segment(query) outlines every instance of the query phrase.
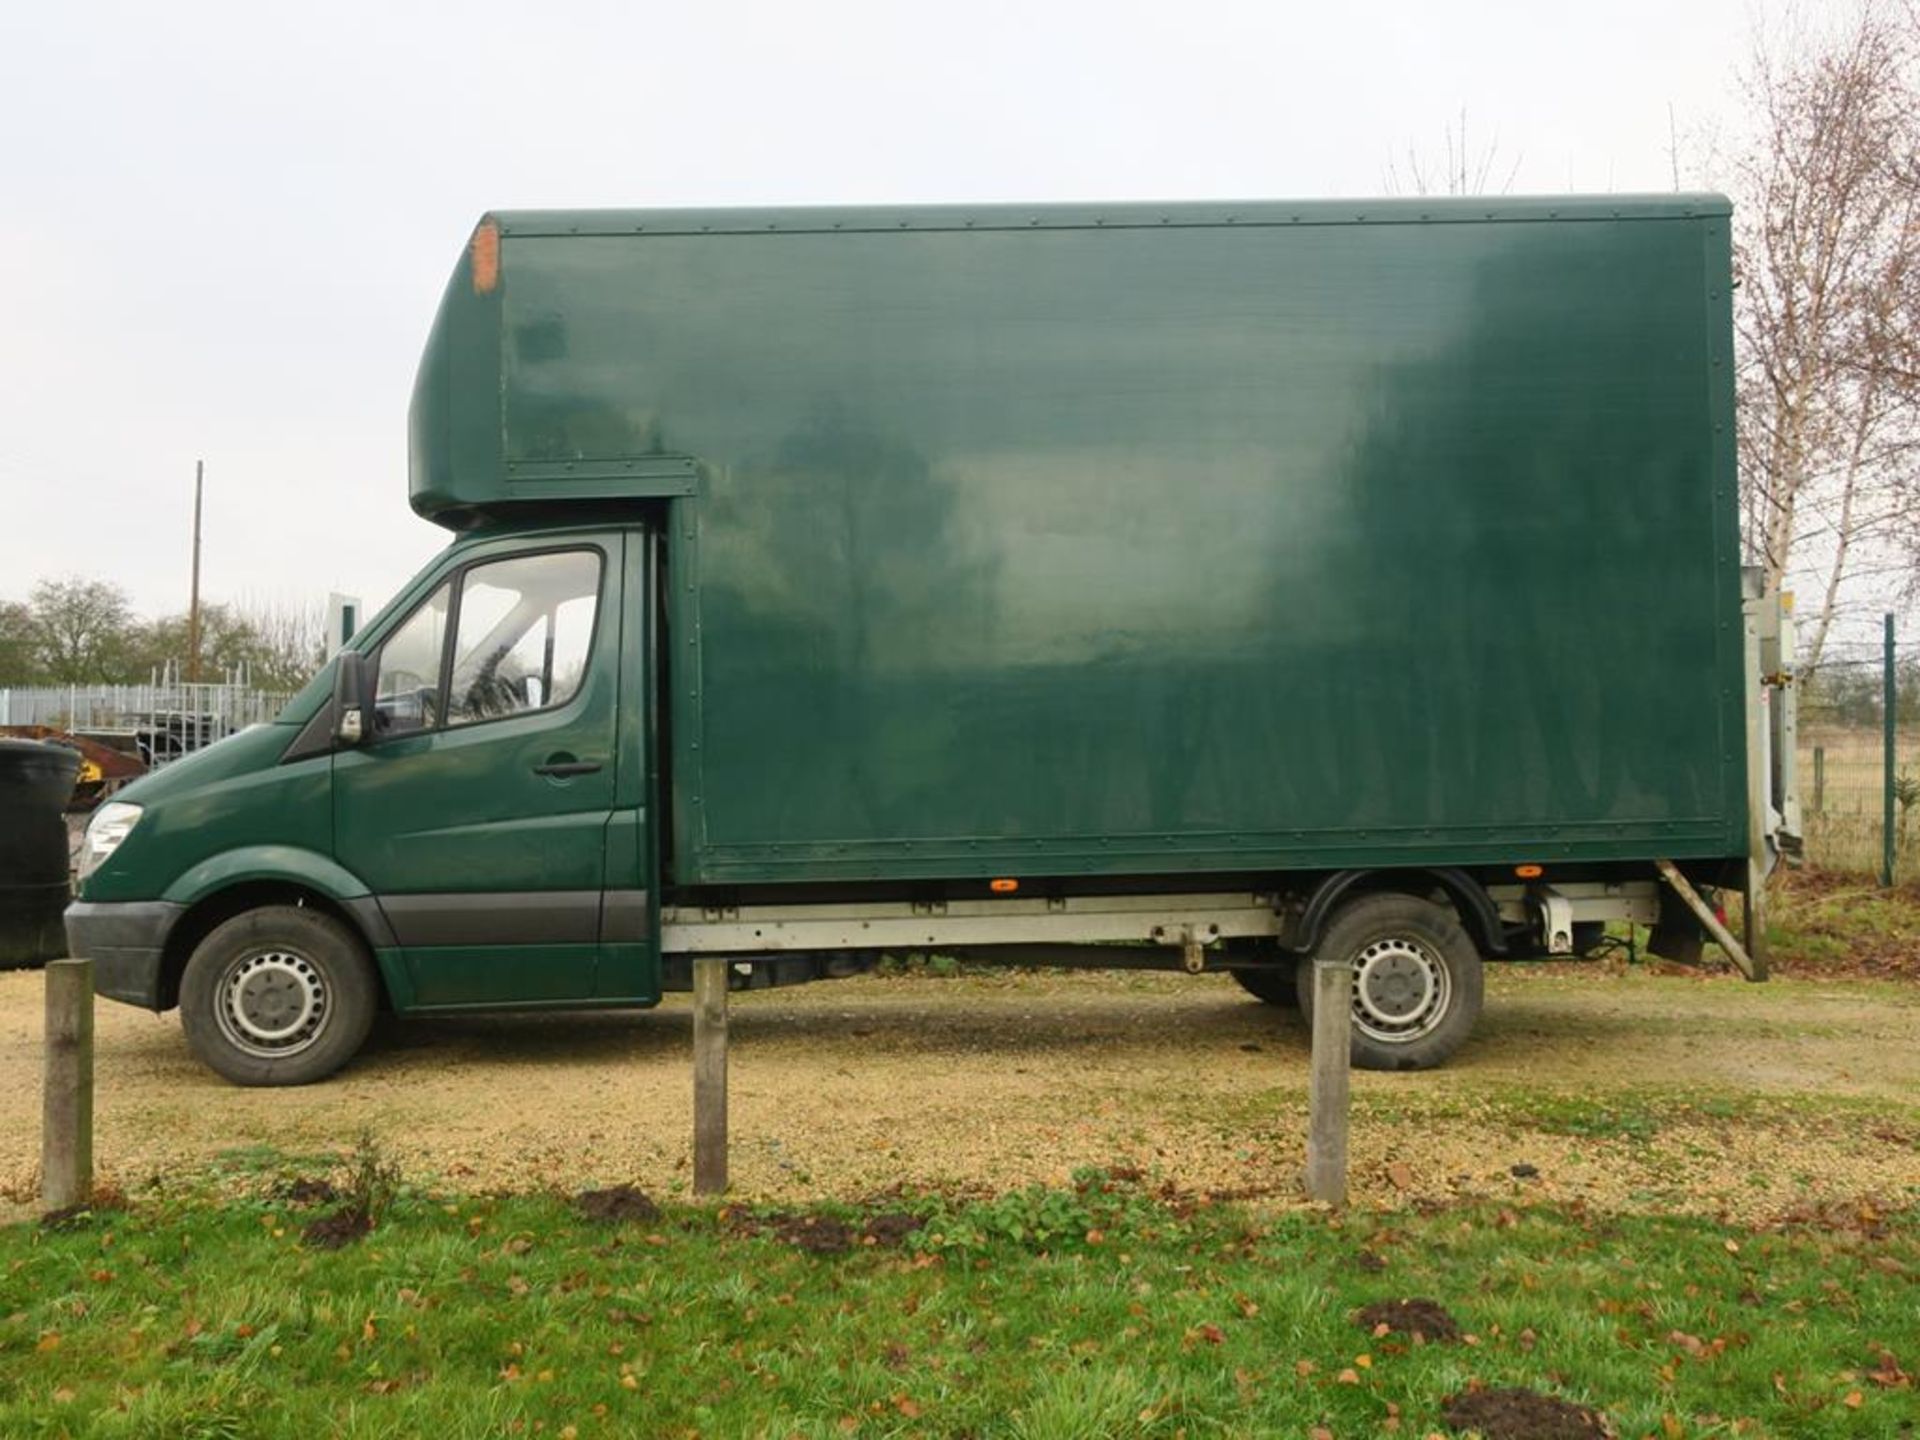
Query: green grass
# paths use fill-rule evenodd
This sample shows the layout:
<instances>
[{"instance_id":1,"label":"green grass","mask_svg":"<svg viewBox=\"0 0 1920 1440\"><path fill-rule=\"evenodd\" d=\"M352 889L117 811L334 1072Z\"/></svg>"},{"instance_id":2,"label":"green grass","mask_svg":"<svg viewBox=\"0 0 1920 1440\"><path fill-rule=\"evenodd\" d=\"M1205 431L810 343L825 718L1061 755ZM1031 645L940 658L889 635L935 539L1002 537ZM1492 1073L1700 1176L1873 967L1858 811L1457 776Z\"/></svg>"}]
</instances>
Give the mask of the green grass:
<instances>
[{"instance_id":1,"label":"green grass","mask_svg":"<svg viewBox=\"0 0 1920 1440\"><path fill-rule=\"evenodd\" d=\"M1606 1408L1624 1436L1897 1436L1920 1416L1916 1391L1875 1381L1879 1345L1907 1372L1920 1370L1920 1222L1910 1216L1760 1235L1700 1221L1482 1209L1344 1219L1164 1204L1137 1184L1083 1179L1074 1190L1029 1190L983 1202L909 1201L928 1223L906 1246L815 1255L699 1208L675 1209L654 1225L594 1226L557 1198L444 1198L402 1189L369 1239L332 1253L299 1243L307 1213L273 1200L268 1183L238 1197L208 1188L154 1194L61 1231L18 1225L0 1231L0 1436L178 1437L577 1435L1090 1437L1395 1433L1421 1437L1441 1428L1440 1402L1472 1381L1533 1386ZM1434 1298L1451 1310L1472 1343L1415 1346L1356 1328L1349 1315L1363 1303L1411 1296Z\"/></svg>"}]
</instances>

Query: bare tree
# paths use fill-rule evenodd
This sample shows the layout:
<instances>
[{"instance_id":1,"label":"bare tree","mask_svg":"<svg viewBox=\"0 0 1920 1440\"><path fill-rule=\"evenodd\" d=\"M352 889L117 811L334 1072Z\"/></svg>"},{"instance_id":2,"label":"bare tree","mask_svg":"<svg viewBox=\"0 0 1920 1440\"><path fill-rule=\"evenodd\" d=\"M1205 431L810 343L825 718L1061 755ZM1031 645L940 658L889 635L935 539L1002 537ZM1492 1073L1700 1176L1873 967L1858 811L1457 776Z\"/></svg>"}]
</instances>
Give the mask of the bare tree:
<instances>
[{"instance_id":1,"label":"bare tree","mask_svg":"<svg viewBox=\"0 0 1920 1440\"><path fill-rule=\"evenodd\" d=\"M265 689L296 690L327 661L326 615L321 603L269 602L243 602L238 608L239 617L254 637L255 646L251 669L251 682Z\"/></svg>"},{"instance_id":2,"label":"bare tree","mask_svg":"<svg viewBox=\"0 0 1920 1440\"><path fill-rule=\"evenodd\" d=\"M299 688L325 661L324 616L320 606L258 601L237 605L209 602L201 608L201 640L204 678L211 681L231 680L266 690L287 691ZM131 648L141 674L172 668L172 673L184 674L190 629L185 614L163 616L148 625L135 627Z\"/></svg>"},{"instance_id":3,"label":"bare tree","mask_svg":"<svg viewBox=\"0 0 1920 1440\"><path fill-rule=\"evenodd\" d=\"M1463 106L1456 123L1450 122L1444 127L1441 153L1424 155L1409 141L1403 162L1389 158L1384 180L1388 194L1475 196L1487 192L1490 186L1502 194L1510 189L1520 163L1518 155L1502 174L1498 132L1477 150L1469 139L1469 115Z\"/></svg>"},{"instance_id":4,"label":"bare tree","mask_svg":"<svg viewBox=\"0 0 1920 1440\"><path fill-rule=\"evenodd\" d=\"M1802 663L1816 666L1863 552L1893 538L1907 500L1899 463L1913 452L1920 386L1914 373L1916 260L1920 260L1920 97L1916 96L1911 23L1875 0L1857 0L1852 9L1820 25L1792 24L1786 37L1759 35L1744 80L1759 130L1735 168L1739 443L1747 546L1774 589L1796 574L1810 581L1818 596L1805 624Z\"/></svg>"}]
</instances>

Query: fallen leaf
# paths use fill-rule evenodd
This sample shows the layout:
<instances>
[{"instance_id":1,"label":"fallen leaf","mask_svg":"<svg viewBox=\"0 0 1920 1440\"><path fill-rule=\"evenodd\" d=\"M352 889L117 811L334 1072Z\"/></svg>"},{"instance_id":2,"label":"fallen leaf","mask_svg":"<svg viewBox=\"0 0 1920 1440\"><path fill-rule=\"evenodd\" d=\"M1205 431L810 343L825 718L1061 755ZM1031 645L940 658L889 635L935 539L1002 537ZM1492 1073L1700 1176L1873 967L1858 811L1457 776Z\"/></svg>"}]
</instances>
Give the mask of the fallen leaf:
<instances>
[{"instance_id":1,"label":"fallen leaf","mask_svg":"<svg viewBox=\"0 0 1920 1440\"><path fill-rule=\"evenodd\" d=\"M1336 1378L1338 1383L1356 1385L1360 1384L1360 1377L1356 1370L1351 1368L1341 1369Z\"/></svg>"},{"instance_id":2,"label":"fallen leaf","mask_svg":"<svg viewBox=\"0 0 1920 1440\"><path fill-rule=\"evenodd\" d=\"M1861 1391L1855 1390L1849 1392L1842 1400L1843 1405L1852 1409L1860 1409L1864 1402L1864 1397Z\"/></svg>"},{"instance_id":3,"label":"fallen leaf","mask_svg":"<svg viewBox=\"0 0 1920 1440\"><path fill-rule=\"evenodd\" d=\"M1405 1191L1412 1187L1414 1178L1410 1167L1404 1163L1396 1161L1389 1164L1386 1168L1386 1174L1391 1184L1398 1190Z\"/></svg>"}]
</instances>

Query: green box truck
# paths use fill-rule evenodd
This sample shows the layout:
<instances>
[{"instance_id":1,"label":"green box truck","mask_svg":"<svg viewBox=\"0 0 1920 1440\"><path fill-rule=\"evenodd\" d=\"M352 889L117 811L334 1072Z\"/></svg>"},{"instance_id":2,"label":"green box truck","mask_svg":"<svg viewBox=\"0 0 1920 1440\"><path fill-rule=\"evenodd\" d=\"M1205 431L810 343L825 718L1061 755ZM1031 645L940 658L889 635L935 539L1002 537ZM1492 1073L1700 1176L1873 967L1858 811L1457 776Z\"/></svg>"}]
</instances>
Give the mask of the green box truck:
<instances>
[{"instance_id":1,"label":"green box truck","mask_svg":"<svg viewBox=\"0 0 1920 1440\"><path fill-rule=\"evenodd\" d=\"M1353 964L1353 1058L1383 1069L1435 1065L1463 1043L1482 1003L1481 961L1593 952L1609 921L1657 924L1655 944L1685 955L1720 925L1700 890L1748 888L1789 817L1791 767L1743 601L1736 520L1728 204L1717 196L1035 207L498 213L482 219L443 297L409 415L411 504L455 538L278 717L130 785L93 820L68 934L108 997L181 1014L193 1050L239 1083L313 1081L352 1056L376 1011L653 1005L704 956L729 956L738 985L848 974L889 950L1229 970L1258 998L1289 1005L1308 956Z\"/></svg>"}]
</instances>

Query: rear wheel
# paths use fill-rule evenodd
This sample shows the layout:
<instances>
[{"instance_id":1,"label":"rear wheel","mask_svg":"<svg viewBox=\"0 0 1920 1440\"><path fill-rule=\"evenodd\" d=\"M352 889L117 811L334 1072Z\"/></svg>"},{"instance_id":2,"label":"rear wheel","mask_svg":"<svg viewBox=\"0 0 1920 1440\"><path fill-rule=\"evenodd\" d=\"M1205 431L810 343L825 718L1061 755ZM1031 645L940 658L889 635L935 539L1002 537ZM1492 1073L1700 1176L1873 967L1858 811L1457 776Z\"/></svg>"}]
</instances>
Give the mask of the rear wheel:
<instances>
[{"instance_id":1,"label":"rear wheel","mask_svg":"<svg viewBox=\"0 0 1920 1440\"><path fill-rule=\"evenodd\" d=\"M190 1046L202 1061L232 1082L255 1086L308 1084L335 1072L361 1047L371 1025L380 992L371 959L358 936L333 917L305 907L278 905L249 910L219 925L194 949L181 979L181 1022Z\"/></svg>"},{"instance_id":2,"label":"rear wheel","mask_svg":"<svg viewBox=\"0 0 1920 1440\"><path fill-rule=\"evenodd\" d=\"M1334 913L1314 953L1316 959L1341 960L1353 966L1352 1063L1370 1070L1429 1069L1444 1062L1465 1041L1477 1020L1483 1001L1482 960L1450 910L1427 900L1402 894L1373 894L1353 900ZM1312 1019L1313 965L1300 964L1296 991L1302 1011Z\"/></svg>"}]
</instances>

